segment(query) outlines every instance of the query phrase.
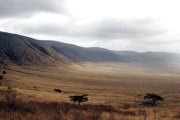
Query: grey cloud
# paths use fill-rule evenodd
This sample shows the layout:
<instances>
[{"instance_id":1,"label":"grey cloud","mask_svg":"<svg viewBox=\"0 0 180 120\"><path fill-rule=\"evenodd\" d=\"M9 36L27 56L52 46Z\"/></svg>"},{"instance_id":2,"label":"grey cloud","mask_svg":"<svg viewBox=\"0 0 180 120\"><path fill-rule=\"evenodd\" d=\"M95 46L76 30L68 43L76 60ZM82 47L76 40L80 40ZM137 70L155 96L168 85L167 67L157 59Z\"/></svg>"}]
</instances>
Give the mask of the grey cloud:
<instances>
[{"instance_id":1,"label":"grey cloud","mask_svg":"<svg viewBox=\"0 0 180 120\"><path fill-rule=\"evenodd\" d=\"M145 20L140 19L140 20L123 21L111 20L105 20L100 22L93 27L91 25L90 27L92 31L90 35L91 35L98 38L107 39L113 39L130 38L135 38L133 39L139 38L143 38L155 36L159 35L165 32L163 29L159 28L156 25L156 21L152 20L148 20L148 22L146 18Z\"/></svg>"},{"instance_id":2,"label":"grey cloud","mask_svg":"<svg viewBox=\"0 0 180 120\"><path fill-rule=\"evenodd\" d=\"M62 36L69 35L70 30L68 28L67 29L65 25L51 24L53 23L49 24L44 24L38 23L40 24L17 24L14 26L13 27L14 30L16 27L16 31L21 32L19 33L31 34L35 34L46 35L55 36L53 35L58 35ZM20 27L17 27L18 26Z\"/></svg>"},{"instance_id":3,"label":"grey cloud","mask_svg":"<svg viewBox=\"0 0 180 120\"><path fill-rule=\"evenodd\" d=\"M54 12L63 13L65 11L62 4L63 4L63 1L61 0L0 0L0 18L5 18L14 17L25 16L33 14L33 13L45 11L50 12Z\"/></svg>"},{"instance_id":4,"label":"grey cloud","mask_svg":"<svg viewBox=\"0 0 180 120\"><path fill-rule=\"evenodd\" d=\"M132 21L125 20L127 21L110 20L106 19L108 20L103 20L95 22L90 23L85 25L77 25L76 23L68 22L67 23L62 25L58 25L58 23L50 24L29 25L29 24L22 25L18 25L16 26L21 26L22 31L20 32L24 32L30 34L38 34L36 33L43 34L67 36L83 38L91 38L99 40L103 40L120 39L135 39L140 41L140 40L144 41L145 37L148 41L148 38L151 38L156 37L165 33L166 31L160 27L158 27L157 22L156 20L147 19L131 20Z\"/></svg>"},{"instance_id":5,"label":"grey cloud","mask_svg":"<svg viewBox=\"0 0 180 120\"><path fill-rule=\"evenodd\" d=\"M90 46L96 46L103 47L116 50L130 50L141 51L152 50L159 51L161 50L166 51L164 50L171 51L178 51L180 47L175 47L180 43L176 43L180 41L178 40L180 39L174 38L170 35L167 34L169 33L162 28L158 26L159 23L160 22L152 19L147 19L125 20L120 20L122 21L114 20L110 20L106 19L108 20L102 20L85 24L80 24L76 22L78 21L69 20L64 23L52 22L35 22L23 20L24 21L15 22L11 22L1 25L4 28L13 30L15 30L10 32L13 32L18 33L30 36L39 35L48 37L48 39L54 36L58 39L55 40L61 40L65 39L71 41L71 43L74 43L74 39L76 41L80 41L80 43L85 43L88 41L94 41L93 45ZM173 47L171 46L175 46L173 50ZM47 38L42 38L45 39Z\"/></svg>"}]
</instances>

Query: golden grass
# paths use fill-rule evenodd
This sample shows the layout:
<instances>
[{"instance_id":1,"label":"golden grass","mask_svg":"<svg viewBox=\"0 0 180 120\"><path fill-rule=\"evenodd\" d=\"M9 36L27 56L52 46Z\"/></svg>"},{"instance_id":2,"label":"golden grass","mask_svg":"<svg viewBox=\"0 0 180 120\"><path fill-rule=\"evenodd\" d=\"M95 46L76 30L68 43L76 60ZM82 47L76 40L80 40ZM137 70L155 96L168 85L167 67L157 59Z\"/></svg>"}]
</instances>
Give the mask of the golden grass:
<instances>
[{"instance_id":1,"label":"golden grass","mask_svg":"<svg viewBox=\"0 0 180 120\"><path fill-rule=\"evenodd\" d=\"M70 102L68 97L72 95L85 94L89 94L89 101L84 104L97 105L110 105L119 110L119 113L107 113L103 111L101 114L101 118L104 120L107 118L115 119L119 120L123 119L130 120L144 120L144 113L140 113L145 109L147 116L147 120L155 119L160 120L179 119L180 107L180 74L179 76L180 69L173 66L169 67L163 66L164 67L148 66L139 65L128 63L80 63L78 64L64 65L60 65L55 67L25 66L19 66L11 65L11 70L8 70L6 79L9 79L11 84L21 100L29 102L29 101L46 102ZM143 95L147 93L155 93L159 94L165 98L165 101L154 107L146 107L138 106L134 104L135 100L135 96L139 95ZM63 90L62 94L54 91L55 88ZM70 117L73 114L81 114L73 111L72 110L69 114ZM88 111L83 111L84 114L88 114ZM45 114L39 113L41 117ZM28 112L23 114L29 114ZM57 114L56 112L53 114ZM17 112L17 116L19 115Z\"/></svg>"}]
</instances>

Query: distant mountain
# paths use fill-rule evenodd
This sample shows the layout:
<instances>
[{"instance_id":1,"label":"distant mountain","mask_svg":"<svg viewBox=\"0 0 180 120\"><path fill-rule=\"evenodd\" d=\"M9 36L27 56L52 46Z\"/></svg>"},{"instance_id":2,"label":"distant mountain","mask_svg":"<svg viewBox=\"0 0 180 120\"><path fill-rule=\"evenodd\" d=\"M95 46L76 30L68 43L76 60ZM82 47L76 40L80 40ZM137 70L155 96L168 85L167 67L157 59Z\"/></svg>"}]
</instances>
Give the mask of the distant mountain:
<instances>
[{"instance_id":1,"label":"distant mountain","mask_svg":"<svg viewBox=\"0 0 180 120\"><path fill-rule=\"evenodd\" d=\"M116 54L120 55L122 59L123 60L127 62L143 63L144 64L156 64L154 65L159 64L180 64L180 54L173 53L161 52L145 52L141 53L130 51L116 51Z\"/></svg>"},{"instance_id":2,"label":"distant mountain","mask_svg":"<svg viewBox=\"0 0 180 120\"><path fill-rule=\"evenodd\" d=\"M95 47L87 48L69 44L53 41L42 41L27 37L15 34L6 33L4 32L0 32L0 58L4 57L13 62L19 64L52 64L61 63L82 62L86 61L101 62L128 62L143 63L147 64L164 63L180 63L180 55L178 54L173 53L157 52L147 52L141 53L130 51L114 51L102 48Z\"/></svg>"},{"instance_id":3,"label":"distant mountain","mask_svg":"<svg viewBox=\"0 0 180 120\"><path fill-rule=\"evenodd\" d=\"M45 41L43 42L47 44L57 52L61 54L74 61L120 61L121 59L121 57L117 54L113 52L115 51L111 51L107 49L99 48L95 47L89 48L80 47L75 45L62 43L61 42L49 41Z\"/></svg>"}]
</instances>

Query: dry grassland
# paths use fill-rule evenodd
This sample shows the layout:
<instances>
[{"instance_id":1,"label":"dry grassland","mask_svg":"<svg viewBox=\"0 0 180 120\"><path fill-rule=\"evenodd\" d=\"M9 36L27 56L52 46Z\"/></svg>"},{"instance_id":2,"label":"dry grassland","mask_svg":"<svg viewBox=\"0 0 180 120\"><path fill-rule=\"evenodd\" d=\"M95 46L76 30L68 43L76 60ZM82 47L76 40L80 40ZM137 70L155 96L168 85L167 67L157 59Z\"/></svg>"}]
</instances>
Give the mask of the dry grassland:
<instances>
[{"instance_id":1,"label":"dry grassland","mask_svg":"<svg viewBox=\"0 0 180 120\"><path fill-rule=\"evenodd\" d=\"M92 63L88 62L86 63L79 63L68 65L61 65L53 67L30 66L21 66L11 65L9 70L7 70L6 80L9 81L13 89L16 93L18 100L21 100L22 105L18 106L27 106L23 110L19 109L12 111L11 115L6 118L7 119L14 117L19 120L30 119L44 120L47 119L57 120L61 119L66 120L92 120L90 119L99 120L154 120L169 120L173 119L177 120L180 119L180 67L174 66L147 66L138 64L126 63ZM147 93L155 93L164 97L165 101L158 103L158 105L153 107L141 106L137 105L135 98L138 95L143 95ZM89 100L84 106L79 107L78 105L70 104L69 96L74 95L78 95L80 94L88 94ZM0 115L1 119L5 119L3 116L9 113L8 111L1 110ZM5 93L7 89L5 83L0 88L1 93ZM54 89L60 89L64 92L60 93L55 92ZM65 108L65 104L70 107ZM66 109L64 112L61 108ZM30 110L29 106L33 106ZM2 94L1 99L4 99Z\"/></svg>"}]
</instances>

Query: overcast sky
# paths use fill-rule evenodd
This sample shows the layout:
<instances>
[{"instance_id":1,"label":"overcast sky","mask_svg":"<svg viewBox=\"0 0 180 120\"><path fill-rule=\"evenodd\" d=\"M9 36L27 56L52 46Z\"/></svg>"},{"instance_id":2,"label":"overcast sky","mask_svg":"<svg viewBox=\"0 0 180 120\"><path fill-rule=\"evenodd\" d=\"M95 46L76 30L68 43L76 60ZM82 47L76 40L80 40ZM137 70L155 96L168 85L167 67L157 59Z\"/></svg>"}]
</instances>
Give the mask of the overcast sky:
<instances>
[{"instance_id":1,"label":"overcast sky","mask_svg":"<svg viewBox=\"0 0 180 120\"><path fill-rule=\"evenodd\" d=\"M0 31L10 32L29 36L37 39L46 40L54 40L78 45L88 47L101 47L110 49L115 50L119 50L148 51L180 52L180 5L180 0L0 0Z\"/></svg>"}]
</instances>

